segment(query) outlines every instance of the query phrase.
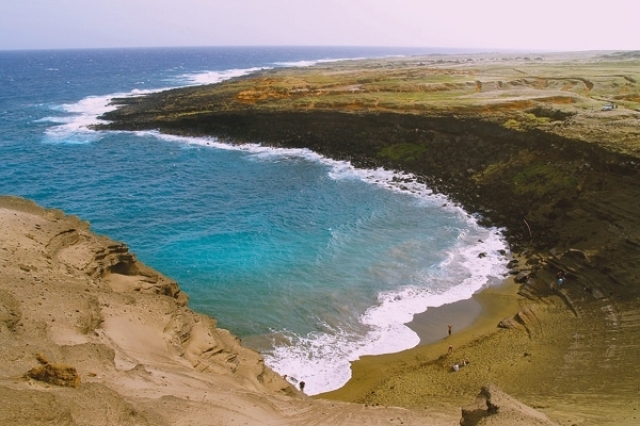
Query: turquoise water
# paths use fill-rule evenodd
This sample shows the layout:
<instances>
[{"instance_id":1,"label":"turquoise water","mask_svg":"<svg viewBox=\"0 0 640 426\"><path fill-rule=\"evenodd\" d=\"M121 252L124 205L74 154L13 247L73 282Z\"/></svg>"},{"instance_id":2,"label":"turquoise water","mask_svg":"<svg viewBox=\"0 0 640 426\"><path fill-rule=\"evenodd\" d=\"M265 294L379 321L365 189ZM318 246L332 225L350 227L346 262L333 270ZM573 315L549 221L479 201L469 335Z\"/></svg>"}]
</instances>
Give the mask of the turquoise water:
<instances>
[{"instance_id":1,"label":"turquoise water","mask_svg":"<svg viewBox=\"0 0 640 426\"><path fill-rule=\"evenodd\" d=\"M252 144L235 148L210 139L177 138L153 133L94 132L87 129L108 107L110 97L132 95L169 87L215 82L261 68L287 65L304 66L319 60L422 52L367 49L212 48L208 49L175 49L0 52L0 193L24 196L89 220L94 231L127 243L142 261L177 280L190 297L190 307L218 318L220 327L227 328L264 354L267 363L281 373L306 381L309 394L338 388L350 378L349 362L362 355L393 352L417 345L418 337L403 324L429 307L464 299L506 272L504 259L498 251L506 247L497 230L482 228L462 210L418 183L398 185L391 171L354 169L350 164L323 158L307 150L271 149Z\"/></svg>"}]
</instances>

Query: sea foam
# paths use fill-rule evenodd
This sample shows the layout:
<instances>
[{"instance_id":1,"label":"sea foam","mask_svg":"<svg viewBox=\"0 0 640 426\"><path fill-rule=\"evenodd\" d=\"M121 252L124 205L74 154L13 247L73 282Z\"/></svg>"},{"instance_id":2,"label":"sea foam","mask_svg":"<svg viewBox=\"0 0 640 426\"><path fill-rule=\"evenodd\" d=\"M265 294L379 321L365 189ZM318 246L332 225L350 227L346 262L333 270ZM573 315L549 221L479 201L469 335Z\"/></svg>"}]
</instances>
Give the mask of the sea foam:
<instances>
[{"instance_id":1,"label":"sea foam","mask_svg":"<svg viewBox=\"0 0 640 426\"><path fill-rule=\"evenodd\" d=\"M218 83L233 78L249 74L267 68L263 67L254 67L245 69L232 69L220 71L209 71L198 73L182 74L175 79L172 86L152 89L134 89L127 93L114 93L102 96L90 96L82 99L77 102L64 104L54 107L55 110L63 112L65 116L57 116L47 117L38 121L60 123L45 130L45 142L50 143L82 144L96 142L103 138L106 133L93 130L92 126L108 123L98 117L117 108L111 101L115 98L122 98L143 96L147 94L159 92L182 86L211 84Z\"/></svg>"}]
</instances>

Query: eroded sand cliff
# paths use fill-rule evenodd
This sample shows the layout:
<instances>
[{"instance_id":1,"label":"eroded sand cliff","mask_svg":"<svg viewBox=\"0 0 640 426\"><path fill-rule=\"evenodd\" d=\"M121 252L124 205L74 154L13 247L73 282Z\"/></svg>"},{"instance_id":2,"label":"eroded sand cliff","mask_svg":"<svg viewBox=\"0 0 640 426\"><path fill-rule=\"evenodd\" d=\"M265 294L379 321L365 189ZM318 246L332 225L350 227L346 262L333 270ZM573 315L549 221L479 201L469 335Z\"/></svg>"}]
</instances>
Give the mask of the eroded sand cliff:
<instances>
[{"instance_id":1,"label":"eroded sand cliff","mask_svg":"<svg viewBox=\"0 0 640 426\"><path fill-rule=\"evenodd\" d=\"M191 311L186 305L188 300L176 283L139 262L124 244L93 234L86 222L57 210L46 210L29 201L13 197L0 197L0 423L4 425L295 425L358 425L417 424L450 425L459 423L460 410L446 411L431 409L409 410L316 400L306 397L265 366L259 354L244 347L228 331L217 328L214 319Z\"/></svg>"}]
</instances>

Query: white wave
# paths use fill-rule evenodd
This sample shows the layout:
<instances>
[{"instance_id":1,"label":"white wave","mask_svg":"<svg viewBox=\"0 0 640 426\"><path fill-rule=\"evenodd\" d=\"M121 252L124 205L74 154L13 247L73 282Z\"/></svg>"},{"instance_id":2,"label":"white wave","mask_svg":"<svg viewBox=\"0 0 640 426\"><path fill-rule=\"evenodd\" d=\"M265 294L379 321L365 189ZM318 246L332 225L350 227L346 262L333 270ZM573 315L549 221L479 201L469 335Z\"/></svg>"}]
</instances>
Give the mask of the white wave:
<instances>
[{"instance_id":1,"label":"white wave","mask_svg":"<svg viewBox=\"0 0 640 426\"><path fill-rule=\"evenodd\" d=\"M103 96L89 96L74 103L64 104L55 108L69 114L63 117L49 117L43 121L49 121L60 124L45 130L45 141L49 143L63 143L78 144L94 142L101 139L107 133L95 131L90 127L107 122L98 118L102 115L118 107L111 104L112 98L121 98L141 96L170 89L169 87L154 89L134 89L127 93L116 93ZM264 68L252 68L248 69L235 69L220 71L212 71L198 74L182 75L183 84L193 85L218 83L225 80L254 72Z\"/></svg>"},{"instance_id":2,"label":"white wave","mask_svg":"<svg viewBox=\"0 0 640 426\"><path fill-rule=\"evenodd\" d=\"M111 97L103 96L92 96L83 99L76 103L68 104L64 104L59 108L63 111L70 114L66 116L48 117L42 121L49 121L60 124L48 128L45 132L47 142L60 143L86 143L93 142L101 138L101 134L92 130L90 126L105 122L98 119L99 116L113 109L109 104Z\"/></svg>"},{"instance_id":3,"label":"white wave","mask_svg":"<svg viewBox=\"0 0 640 426\"><path fill-rule=\"evenodd\" d=\"M219 83L226 80L250 74L261 70L272 69L268 67L253 67L255 68L241 69L233 69L217 71L208 71L200 73L190 74L184 74L179 77L180 81L190 85L202 85Z\"/></svg>"},{"instance_id":4,"label":"white wave","mask_svg":"<svg viewBox=\"0 0 640 426\"><path fill-rule=\"evenodd\" d=\"M355 58L344 58L326 59L310 60L306 60L286 62L275 62L274 65L285 67L308 67L316 65L322 63L330 63L343 61L358 60L362 60L366 57L357 57Z\"/></svg>"},{"instance_id":5,"label":"white wave","mask_svg":"<svg viewBox=\"0 0 640 426\"><path fill-rule=\"evenodd\" d=\"M187 137L161 134L151 131L146 131L139 134L152 134L165 140L226 150L248 151L254 155L256 159L267 161L274 159L280 159L288 157L295 157L328 165L331 169L328 174L330 178L337 180L344 179L358 179L393 191L411 194L417 198L426 199L454 208L458 211L464 212L459 206L454 206L446 196L441 194L436 194L426 185L417 181L417 178L413 174L387 170L383 168L373 169L363 169L354 167L349 161L331 159L306 148L283 148L266 146L258 143L234 144L224 143L213 137Z\"/></svg>"},{"instance_id":6,"label":"white wave","mask_svg":"<svg viewBox=\"0 0 640 426\"><path fill-rule=\"evenodd\" d=\"M347 383L351 376L350 363L363 356L393 353L412 348L419 344L419 336L406 325L413 320L414 315L436 307L467 299L496 279L502 279L506 272L506 260L500 252L505 245L496 229L485 231L485 240L471 244L463 238L457 247L448 253L448 259L440 265L440 272L424 278L430 281L447 281L433 287L447 288L441 291L413 286L378 294L378 304L369 308L361 317L361 323L370 329L365 336L337 329L327 333L312 333L304 337L290 338L290 344L277 346L272 351L264 354L266 364L281 374L286 374L298 381L302 380L306 382L305 391L311 395L338 389ZM459 283L454 282L463 276Z\"/></svg>"}]
</instances>

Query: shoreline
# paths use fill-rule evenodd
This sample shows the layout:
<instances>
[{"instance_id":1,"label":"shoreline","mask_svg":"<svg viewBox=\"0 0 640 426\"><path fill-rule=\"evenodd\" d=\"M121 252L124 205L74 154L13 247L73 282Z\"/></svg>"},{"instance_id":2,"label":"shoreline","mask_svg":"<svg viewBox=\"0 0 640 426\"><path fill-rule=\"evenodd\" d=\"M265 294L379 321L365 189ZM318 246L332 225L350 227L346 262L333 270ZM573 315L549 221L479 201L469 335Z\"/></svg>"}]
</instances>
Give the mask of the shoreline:
<instances>
[{"instance_id":1,"label":"shoreline","mask_svg":"<svg viewBox=\"0 0 640 426\"><path fill-rule=\"evenodd\" d=\"M519 285L515 283L513 274L509 273L501 279L497 278L492 279L489 283L474 293L469 298L459 300L436 307L430 307L425 311L415 315L412 321L405 325L417 333L420 339L418 346L428 345L448 339L470 327L474 327L477 322L482 321L482 317L486 315L488 310L493 311L490 301L482 294L487 291L491 294L498 293L510 293L510 286L514 285L519 288ZM451 328L451 334L448 329L449 324Z\"/></svg>"},{"instance_id":2,"label":"shoreline","mask_svg":"<svg viewBox=\"0 0 640 426\"><path fill-rule=\"evenodd\" d=\"M414 315L414 319L405 325L418 334L420 341L418 346L431 344L449 339L454 335L473 325L483 313L483 307L474 294L472 297L447 304L437 307L430 307L425 312ZM451 336L448 335L448 325L452 325L452 332ZM480 290L480 292L484 291L485 289Z\"/></svg>"},{"instance_id":3,"label":"shoreline","mask_svg":"<svg viewBox=\"0 0 640 426\"><path fill-rule=\"evenodd\" d=\"M471 298L432 308L418 315L407 325L420 336L419 346L396 353L364 356L351 363L352 371L352 378L341 388L314 396L314 398L347 401L362 402L366 394L373 389L383 376L392 376L403 370L408 370L417 357L429 359L443 359L452 364L468 355L464 349L485 336L498 332L498 323L518 311L523 300L518 294L520 287L512 278L507 278L498 283L482 289L474 294ZM447 326L450 322L453 327L452 334L448 335ZM449 345L453 346L452 355L447 354ZM459 402L468 401L467 397Z\"/></svg>"}]
</instances>

